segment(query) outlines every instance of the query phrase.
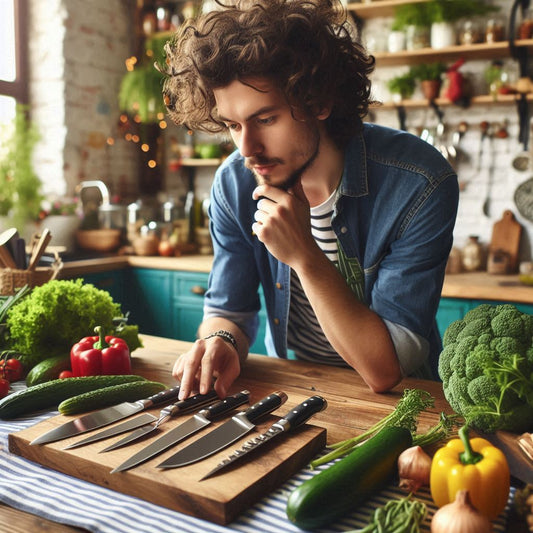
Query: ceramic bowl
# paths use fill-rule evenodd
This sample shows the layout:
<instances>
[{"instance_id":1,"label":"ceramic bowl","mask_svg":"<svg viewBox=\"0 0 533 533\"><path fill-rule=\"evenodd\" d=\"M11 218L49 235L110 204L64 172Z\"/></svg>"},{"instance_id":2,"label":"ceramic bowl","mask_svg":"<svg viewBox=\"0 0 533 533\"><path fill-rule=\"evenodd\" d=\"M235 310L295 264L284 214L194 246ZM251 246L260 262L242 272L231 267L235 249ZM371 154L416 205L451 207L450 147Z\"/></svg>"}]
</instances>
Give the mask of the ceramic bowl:
<instances>
[{"instance_id":1,"label":"ceramic bowl","mask_svg":"<svg viewBox=\"0 0 533 533\"><path fill-rule=\"evenodd\" d=\"M78 230L76 233L76 239L79 246L82 249L106 252L114 250L120 245L121 230L117 229L97 229L95 230Z\"/></svg>"}]
</instances>

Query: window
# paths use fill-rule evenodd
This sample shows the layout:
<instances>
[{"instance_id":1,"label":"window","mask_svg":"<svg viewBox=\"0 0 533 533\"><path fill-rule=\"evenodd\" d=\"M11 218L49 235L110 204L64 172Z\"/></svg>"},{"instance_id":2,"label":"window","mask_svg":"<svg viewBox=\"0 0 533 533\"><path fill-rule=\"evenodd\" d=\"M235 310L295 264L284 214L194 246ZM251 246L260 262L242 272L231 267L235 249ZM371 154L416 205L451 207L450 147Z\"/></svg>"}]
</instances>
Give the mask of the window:
<instances>
[{"instance_id":1,"label":"window","mask_svg":"<svg viewBox=\"0 0 533 533\"><path fill-rule=\"evenodd\" d=\"M28 18L27 13L27 0L0 0L0 48L1 52L0 57L0 124L10 121L14 116L16 103L28 103L27 76L27 36L25 24Z\"/></svg>"}]
</instances>

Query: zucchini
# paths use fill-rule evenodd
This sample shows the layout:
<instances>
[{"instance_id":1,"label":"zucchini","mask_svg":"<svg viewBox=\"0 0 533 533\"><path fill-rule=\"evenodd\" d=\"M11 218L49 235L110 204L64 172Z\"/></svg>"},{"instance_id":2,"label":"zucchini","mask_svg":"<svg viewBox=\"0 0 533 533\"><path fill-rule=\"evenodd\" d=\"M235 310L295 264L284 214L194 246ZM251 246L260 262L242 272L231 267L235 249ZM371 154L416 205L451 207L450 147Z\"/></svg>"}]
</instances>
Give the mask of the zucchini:
<instances>
[{"instance_id":1,"label":"zucchini","mask_svg":"<svg viewBox=\"0 0 533 533\"><path fill-rule=\"evenodd\" d=\"M60 355L45 359L36 365L31 369L26 377L26 385L29 387L55 379L57 379L61 371L70 369L70 355Z\"/></svg>"},{"instance_id":2,"label":"zucchini","mask_svg":"<svg viewBox=\"0 0 533 533\"><path fill-rule=\"evenodd\" d=\"M402 427L386 427L334 464L305 481L292 492L287 501L286 512L289 520L302 529L315 529L332 523L359 505L374 493L385 487L397 471L397 461L401 452L412 445L412 437L410 431Z\"/></svg>"},{"instance_id":3,"label":"zucchini","mask_svg":"<svg viewBox=\"0 0 533 533\"><path fill-rule=\"evenodd\" d=\"M117 404L124 402L132 402L149 397L167 388L164 384L158 382L148 381L139 381L116 385L88 392L68 398L59 404L58 409L61 414L66 415L76 414Z\"/></svg>"},{"instance_id":4,"label":"zucchini","mask_svg":"<svg viewBox=\"0 0 533 533\"><path fill-rule=\"evenodd\" d=\"M64 400L75 395L97 389L128 382L146 380L142 377L137 375L105 375L99 376L76 377L63 379L58 379L39 384L11 394L0 400L0 419L10 419L37 411L56 407Z\"/></svg>"}]
</instances>

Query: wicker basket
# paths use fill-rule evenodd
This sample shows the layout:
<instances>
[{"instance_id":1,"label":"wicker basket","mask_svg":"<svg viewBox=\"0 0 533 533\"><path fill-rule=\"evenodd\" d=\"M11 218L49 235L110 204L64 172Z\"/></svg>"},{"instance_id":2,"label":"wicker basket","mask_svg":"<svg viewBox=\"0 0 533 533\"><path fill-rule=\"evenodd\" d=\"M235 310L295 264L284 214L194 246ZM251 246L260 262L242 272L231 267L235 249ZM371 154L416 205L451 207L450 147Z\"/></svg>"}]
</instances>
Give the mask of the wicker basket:
<instances>
[{"instance_id":1,"label":"wicker basket","mask_svg":"<svg viewBox=\"0 0 533 533\"><path fill-rule=\"evenodd\" d=\"M42 285L51 280L55 279L63 265L60 259L56 257L56 261L49 267L38 267L32 271L7 268L0 269L0 295L11 295L15 294L16 290L26 285L33 287Z\"/></svg>"}]
</instances>

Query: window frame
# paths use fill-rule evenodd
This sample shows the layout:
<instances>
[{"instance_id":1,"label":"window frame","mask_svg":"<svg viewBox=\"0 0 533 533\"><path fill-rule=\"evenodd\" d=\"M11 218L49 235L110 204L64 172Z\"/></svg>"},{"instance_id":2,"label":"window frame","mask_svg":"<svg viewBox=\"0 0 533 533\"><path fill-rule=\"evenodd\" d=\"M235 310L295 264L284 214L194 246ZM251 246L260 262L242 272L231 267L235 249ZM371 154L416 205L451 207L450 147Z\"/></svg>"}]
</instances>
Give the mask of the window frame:
<instances>
[{"instance_id":1,"label":"window frame","mask_svg":"<svg viewBox=\"0 0 533 533\"><path fill-rule=\"evenodd\" d=\"M14 81L0 80L0 94L4 96L13 97L19 103L24 104L28 104L29 100L29 92L28 88L29 82L28 71L28 26L27 28L28 15L27 0L14 0L15 47L16 76Z\"/></svg>"}]
</instances>

